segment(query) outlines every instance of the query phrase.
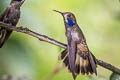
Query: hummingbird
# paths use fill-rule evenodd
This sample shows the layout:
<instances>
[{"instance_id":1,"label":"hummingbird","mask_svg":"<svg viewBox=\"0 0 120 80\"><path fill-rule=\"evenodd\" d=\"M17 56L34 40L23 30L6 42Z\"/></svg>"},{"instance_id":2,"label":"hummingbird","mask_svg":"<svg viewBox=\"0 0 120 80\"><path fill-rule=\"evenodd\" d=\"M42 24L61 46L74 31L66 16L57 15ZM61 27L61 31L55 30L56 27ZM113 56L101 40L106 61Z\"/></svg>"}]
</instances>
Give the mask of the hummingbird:
<instances>
[{"instance_id":1,"label":"hummingbird","mask_svg":"<svg viewBox=\"0 0 120 80\"><path fill-rule=\"evenodd\" d=\"M20 8L22 4L23 4L25 0L11 0L10 4L6 9L1 15L0 17L0 21L8 24L14 26L16 26L17 22L18 23L20 16ZM7 41L10 36L12 32L12 30L8 30L4 28L0 27L0 48L2 48L2 47L6 41Z\"/></svg>"},{"instance_id":2,"label":"hummingbird","mask_svg":"<svg viewBox=\"0 0 120 80\"><path fill-rule=\"evenodd\" d=\"M78 74L80 73L84 75L87 74L88 76L89 72L91 74L95 73L97 76L97 71L96 69L97 65L95 56L91 53L87 45L85 36L84 35L82 31L78 25L74 14L70 12L63 12L56 10L53 11L60 13L63 16L65 28L66 32L65 30L65 34L67 38L67 48L61 52L60 56L59 54L59 59L62 60L63 60L63 62L70 72L71 72L74 79L75 80Z\"/></svg>"}]
</instances>

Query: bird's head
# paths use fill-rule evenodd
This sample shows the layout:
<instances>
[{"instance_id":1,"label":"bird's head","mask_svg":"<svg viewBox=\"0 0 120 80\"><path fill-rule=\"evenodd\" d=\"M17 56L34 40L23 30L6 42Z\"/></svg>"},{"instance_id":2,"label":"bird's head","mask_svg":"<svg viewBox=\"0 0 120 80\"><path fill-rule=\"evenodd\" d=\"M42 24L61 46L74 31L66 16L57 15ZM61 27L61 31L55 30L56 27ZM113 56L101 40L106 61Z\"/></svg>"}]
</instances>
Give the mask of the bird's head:
<instances>
[{"instance_id":1,"label":"bird's head","mask_svg":"<svg viewBox=\"0 0 120 80\"><path fill-rule=\"evenodd\" d=\"M24 2L26 0L11 0L10 6L11 5L15 6L19 8Z\"/></svg>"},{"instance_id":2,"label":"bird's head","mask_svg":"<svg viewBox=\"0 0 120 80\"><path fill-rule=\"evenodd\" d=\"M65 24L69 25L67 26L72 26L76 24L76 19L73 13L69 12L63 12L56 10L54 10L54 11L59 13L63 16Z\"/></svg>"}]
</instances>

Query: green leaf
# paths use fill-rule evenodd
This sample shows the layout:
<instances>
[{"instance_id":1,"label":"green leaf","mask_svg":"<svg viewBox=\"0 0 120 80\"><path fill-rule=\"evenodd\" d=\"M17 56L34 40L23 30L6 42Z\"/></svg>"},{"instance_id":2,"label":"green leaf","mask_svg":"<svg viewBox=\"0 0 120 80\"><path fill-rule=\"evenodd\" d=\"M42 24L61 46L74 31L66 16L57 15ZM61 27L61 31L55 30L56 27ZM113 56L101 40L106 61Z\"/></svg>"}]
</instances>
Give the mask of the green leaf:
<instances>
[{"instance_id":1,"label":"green leaf","mask_svg":"<svg viewBox=\"0 0 120 80\"><path fill-rule=\"evenodd\" d=\"M115 73L112 73L110 77L110 80L120 80L120 75Z\"/></svg>"}]
</instances>

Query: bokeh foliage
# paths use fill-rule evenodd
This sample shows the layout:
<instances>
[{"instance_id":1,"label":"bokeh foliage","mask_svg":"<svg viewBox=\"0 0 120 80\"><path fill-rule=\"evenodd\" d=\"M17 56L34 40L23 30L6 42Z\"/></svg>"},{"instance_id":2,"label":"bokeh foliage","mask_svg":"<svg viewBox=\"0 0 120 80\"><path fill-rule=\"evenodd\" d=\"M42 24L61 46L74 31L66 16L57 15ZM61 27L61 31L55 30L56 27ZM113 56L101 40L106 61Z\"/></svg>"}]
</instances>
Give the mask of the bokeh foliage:
<instances>
[{"instance_id":1,"label":"bokeh foliage","mask_svg":"<svg viewBox=\"0 0 120 80\"><path fill-rule=\"evenodd\" d=\"M120 30L120 5L119 0L26 0L24 4L21 8L21 18L17 26L21 26L21 25L29 28L33 30L34 31L47 35L59 41L66 43L66 39L64 33L65 30L64 27L62 16L57 13L56 13L51 10L55 9L63 11L68 11L72 12L76 15L77 21L79 25L85 34L87 41L88 44L90 49L96 57L100 59L110 63L118 67L120 66L119 62L120 60L120 36L119 38ZM15 32L13 32L13 33L2 49L0 49L0 74L14 74L18 76L26 76L32 79L37 80L41 80L46 78L53 71L55 67L62 64L62 62L58 62L58 56L60 53L62 49L54 45L49 44L44 42L40 42L40 41L30 36L23 34ZM88 80L88 78L93 77L92 80L97 78L101 80L108 80L111 73L111 72L105 69L98 66L98 77L94 75L89 77L80 75L77 79L79 80L81 79ZM73 80L71 75L72 74L68 73L67 69L64 69L53 77L52 79L55 80ZM10 1L11 0L0 0L0 12L1 14L8 5ZM100 78L100 77L104 77L104 79L101 79Z\"/></svg>"}]
</instances>

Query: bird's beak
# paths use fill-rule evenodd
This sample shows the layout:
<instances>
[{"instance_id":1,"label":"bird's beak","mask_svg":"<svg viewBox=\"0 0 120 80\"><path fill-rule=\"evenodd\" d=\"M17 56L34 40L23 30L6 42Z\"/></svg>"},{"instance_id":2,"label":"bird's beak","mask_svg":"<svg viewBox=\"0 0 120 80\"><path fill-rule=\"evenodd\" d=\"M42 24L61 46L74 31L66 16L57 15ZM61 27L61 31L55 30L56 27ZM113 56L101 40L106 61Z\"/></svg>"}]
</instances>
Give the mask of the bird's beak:
<instances>
[{"instance_id":1,"label":"bird's beak","mask_svg":"<svg viewBox=\"0 0 120 80\"><path fill-rule=\"evenodd\" d=\"M52 10L59 13L62 15L63 15L63 12L56 10Z\"/></svg>"},{"instance_id":2,"label":"bird's beak","mask_svg":"<svg viewBox=\"0 0 120 80\"><path fill-rule=\"evenodd\" d=\"M21 6L23 4L25 0L21 0L20 5Z\"/></svg>"}]
</instances>

